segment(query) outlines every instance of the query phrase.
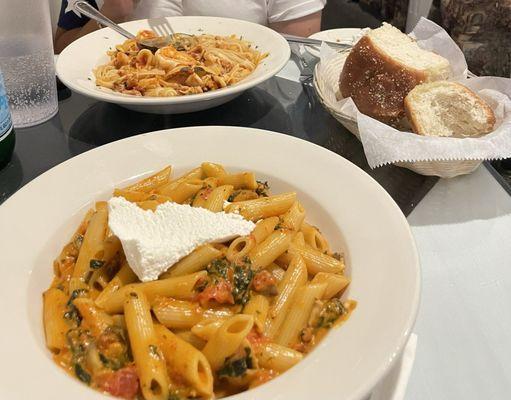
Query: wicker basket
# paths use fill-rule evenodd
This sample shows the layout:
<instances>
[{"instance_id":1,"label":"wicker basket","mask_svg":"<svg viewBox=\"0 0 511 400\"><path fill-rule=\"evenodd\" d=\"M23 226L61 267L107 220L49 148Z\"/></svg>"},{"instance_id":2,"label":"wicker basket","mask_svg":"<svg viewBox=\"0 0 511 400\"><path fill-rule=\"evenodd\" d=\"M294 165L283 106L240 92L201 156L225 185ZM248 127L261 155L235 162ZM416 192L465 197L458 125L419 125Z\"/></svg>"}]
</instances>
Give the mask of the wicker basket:
<instances>
[{"instance_id":1,"label":"wicker basket","mask_svg":"<svg viewBox=\"0 0 511 400\"><path fill-rule=\"evenodd\" d=\"M345 52L337 55L319 68L319 63L316 65L314 77L314 86L320 101L327 111L360 140L357 121L343 113L338 105L338 80L346 58L349 53ZM395 163L395 165L409 169L419 174L431 176L438 176L444 178L449 178L473 172L482 162L482 160L455 160L443 161L440 160L436 161L427 161L405 162Z\"/></svg>"}]
</instances>

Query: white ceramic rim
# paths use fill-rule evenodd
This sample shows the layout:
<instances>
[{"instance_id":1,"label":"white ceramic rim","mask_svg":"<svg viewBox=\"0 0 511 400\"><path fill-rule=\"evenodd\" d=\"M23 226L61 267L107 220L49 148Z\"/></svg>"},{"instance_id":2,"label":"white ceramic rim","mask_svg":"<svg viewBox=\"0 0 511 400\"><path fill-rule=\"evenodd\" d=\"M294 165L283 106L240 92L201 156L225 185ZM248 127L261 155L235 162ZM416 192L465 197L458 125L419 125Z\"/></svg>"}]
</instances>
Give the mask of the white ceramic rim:
<instances>
[{"instance_id":1,"label":"white ceramic rim","mask_svg":"<svg viewBox=\"0 0 511 400\"><path fill-rule=\"evenodd\" d=\"M405 312L394 315L401 323L393 337L385 339L385 355L365 355L371 366L355 389L344 393L342 382L318 382L322 377L321 373L332 373L331 369L326 370L326 364L337 365L331 354L345 345L340 339L348 337L345 333L363 335L368 333L354 331L363 321L364 311L358 309L343 327L335 330L301 363L276 379L255 389L229 398L238 400L255 398L282 400L293 394L295 399L311 398L306 393L296 392L297 388L309 390L306 378L316 373L311 379L315 395L328 400L335 389L343 400L359 400L364 398L398 359L407 341L417 315L420 295L420 269L413 237L405 217L389 195L376 181L353 164L336 154L317 145L282 134L249 128L212 126L173 129L143 134L108 144L79 155L49 170L18 191L0 207L0 252L6 261L0 267L4 279L4 290L0 292L2 304L22 305L32 309L34 305L28 302L27 291L42 267L49 279L51 272L50 262L40 267L27 266L25 258L34 262L41 259L29 251L20 252L18 239L27 237L45 248L58 233L49 230L44 218L36 219L46 210L38 208L40 202L49 201L72 189L64 184L72 182L77 191L98 179L99 173L109 167L118 169L132 162L132 156L139 154L144 163L160 169L147 157L159 158L188 149L193 150L201 140L208 144L200 152L209 153L214 146L245 145L254 152L261 151L261 158L249 158L249 162L262 166L276 161L282 164L267 166L269 174L288 163L291 170L300 165L299 171L293 171L294 180L306 176L311 183L315 165L330 178L337 176L351 181L351 192L366 191L370 196L356 197L361 210L352 209L344 211L339 205L335 210L346 215L363 211L373 217L374 229L380 229L388 245L395 245L403 251L391 256L393 264L403 263L402 272L410 279L404 285L393 277L389 280L390 290L388 295L396 296L396 305L404 307ZM73 378L56 372L60 370L51 362L47 352L34 342L34 334L26 313L14 307L4 307L0 313L3 320L9 322L4 329L0 350L7 361L0 369L0 397L13 400L36 394L49 396L55 388L45 381L57 380L60 396L53 398L96 399L108 398L85 387ZM98 192L90 192L90 198L74 199L75 222L67 228L69 234L75 227L87 204L102 195ZM354 238L353 243L372 235L373 226L366 228L360 224L361 238ZM281 153L294 147L294 161L281 161ZM318 201L329 192L313 193L307 201ZM270 144L273 151L266 159L261 159ZM24 386L26 371L34 381ZM328 384L331 391L321 393L322 383ZM244 154L232 156L244 164ZM51 244L56 250L65 243L60 242ZM132 180L139 177L125 175L124 181ZM60 212L57 202L51 206L55 212ZM48 232L48 237L39 237L39 232ZM339 218L337 214L326 214L331 219ZM27 221L35 227L27 232ZM38 309L29 310L29 314L40 313ZM104 192L122 182L116 181ZM385 254L379 254L378 259L385 260ZM375 332L371 339L381 339ZM109 181L108 173L100 178ZM353 287L358 285L354 274ZM222 161L213 155L212 161ZM377 310L388 312L392 316L393 310ZM354 362L348 371L358 366ZM300 159L301 155L307 155L307 160ZM35 246L33 252L43 251ZM86 175L74 176L79 171ZM66 214L62 221L69 221ZM363 353L366 348L357 348ZM348 253L352 250L348 244ZM361 379L354 375L352 379Z\"/></svg>"},{"instance_id":2,"label":"white ceramic rim","mask_svg":"<svg viewBox=\"0 0 511 400\"><path fill-rule=\"evenodd\" d=\"M324 30L313 34L309 36L309 38L327 41L336 41L331 37L327 35L331 34L335 34L337 33L340 39L340 43L351 42L353 36L359 33L364 29L360 28L333 28L335 29ZM304 46L307 52L316 57L320 59L320 49L315 46Z\"/></svg>"},{"instance_id":3,"label":"white ceramic rim","mask_svg":"<svg viewBox=\"0 0 511 400\"><path fill-rule=\"evenodd\" d=\"M133 96L101 90L97 88L91 89L85 87L69 77L65 66L69 58L73 59L77 51L81 53L87 41L100 37L106 32L117 39L109 41L113 44L121 43L122 37L110 28L104 28L90 33L80 38L64 49L57 59L56 72L59 79L72 90L81 94L106 102L131 105L172 105L201 102L236 94L258 85L275 75L285 66L290 57L290 48L283 36L267 27L251 22L229 18L200 16L178 16L174 17L166 17L170 24L177 20L202 20L206 27L203 33L207 33L207 23L215 21L219 22L240 24L255 31L270 33L274 42L278 44L279 50L274 61L267 72L258 77L248 76L237 84L213 91L204 93L171 97L145 97ZM119 24L129 31L135 31L141 29L148 29L148 18ZM103 54L91 54L90 56L96 61L107 51L109 47L105 47ZM258 43L261 51L265 51L264 43ZM231 32L237 35L243 35L243 32ZM85 75L82 79L88 79Z\"/></svg>"}]
</instances>

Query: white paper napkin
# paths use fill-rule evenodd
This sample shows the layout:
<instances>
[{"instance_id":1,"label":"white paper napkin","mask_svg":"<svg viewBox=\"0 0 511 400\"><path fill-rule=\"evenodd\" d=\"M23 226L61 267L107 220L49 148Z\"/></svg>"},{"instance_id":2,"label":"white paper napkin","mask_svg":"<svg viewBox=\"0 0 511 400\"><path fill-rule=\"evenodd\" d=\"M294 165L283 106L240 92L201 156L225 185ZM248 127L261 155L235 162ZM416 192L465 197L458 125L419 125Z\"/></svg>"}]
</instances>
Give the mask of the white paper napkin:
<instances>
[{"instance_id":1,"label":"white paper napkin","mask_svg":"<svg viewBox=\"0 0 511 400\"><path fill-rule=\"evenodd\" d=\"M396 364L387 375L376 387L373 391L370 400L403 400L405 395L407 386L414 362L415 358L417 342L417 335L412 333L404 350L400 360L397 361Z\"/></svg>"},{"instance_id":2,"label":"white paper napkin","mask_svg":"<svg viewBox=\"0 0 511 400\"><path fill-rule=\"evenodd\" d=\"M371 168L375 168L389 163L442 160L476 160L511 158L511 79L495 77L484 77L467 79L467 64L461 50L442 27L422 17L410 35L415 38L420 47L434 51L450 61L453 78L449 79L456 81L468 87L485 99L494 111L496 118L494 132L479 138L454 138L421 136L411 132L400 131L366 115L359 113L351 98L338 100L336 107L344 116L358 121L358 128L366 157ZM324 70L321 64L326 65L340 55L324 45L321 50L321 61L319 73Z\"/></svg>"}]
</instances>

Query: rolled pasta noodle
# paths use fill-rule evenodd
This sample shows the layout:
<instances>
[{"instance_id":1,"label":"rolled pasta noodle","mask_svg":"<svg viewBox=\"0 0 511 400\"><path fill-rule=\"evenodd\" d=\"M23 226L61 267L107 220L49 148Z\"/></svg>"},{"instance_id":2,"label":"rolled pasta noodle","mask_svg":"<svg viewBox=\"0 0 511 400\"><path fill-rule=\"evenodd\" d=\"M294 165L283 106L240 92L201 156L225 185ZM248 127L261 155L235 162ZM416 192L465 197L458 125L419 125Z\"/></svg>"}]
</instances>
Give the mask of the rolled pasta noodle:
<instances>
[{"instance_id":1,"label":"rolled pasta noodle","mask_svg":"<svg viewBox=\"0 0 511 400\"><path fill-rule=\"evenodd\" d=\"M258 199L243 201L232 203L226 208L226 212L235 212L240 214L246 218L251 220L256 221L262 218L266 218L283 214L292 206L296 199L296 193L292 192L278 195L258 198Z\"/></svg>"},{"instance_id":2,"label":"rolled pasta noodle","mask_svg":"<svg viewBox=\"0 0 511 400\"><path fill-rule=\"evenodd\" d=\"M302 257L306 264L310 274L316 274L320 272L327 272L341 274L345 267L344 262L321 252L309 246L300 245L295 243L290 243L288 252L291 256L298 255Z\"/></svg>"},{"instance_id":3,"label":"rolled pasta noodle","mask_svg":"<svg viewBox=\"0 0 511 400\"><path fill-rule=\"evenodd\" d=\"M70 278L69 288L71 292L78 289L83 289L88 287L87 279L90 278L91 271L91 260L94 260L98 251L102 249L102 245L106 235L108 215L107 206L106 202L98 202L96 205L96 211L90 220L86 231L84 237L71 279Z\"/></svg>"},{"instance_id":4,"label":"rolled pasta noodle","mask_svg":"<svg viewBox=\"0 0 511 400\"><path fill-rule=\"evenodd\" d=\"M260 269L269 265L287 250L292 240L292 234L289 232L279 230L272 233L262 242L249 252L249 257L252 262L253 269Z\"/></svg>"},{"instance_id":5,"label":"rolled pasta noodle","mask_svg":"<svg viewBox=\"0 0 511 400\"><path fill-rule=\"evenodd\" d=\"M172 187L164 187L159 190L162 195L168 196L178 203L182 203L186 200L194 196L202 187L202 182L199 180L192 180L188 181L184 181Z\"/></svg>"},{"instance_id":6,"label":"rolled pasta noodle","mask_svg":"<svg viewBox=\"0 0 511 400\"><path fill-rule=\"evenodd\" d=\"M51 352L58 353L67 346L66 332L68 331L69 327L64 318L62 317L66 310L66 305L68 301L68 297L62 290L55 288L51 288L43 293L43 319L46 343L46 345Z\"/></svg>"},{"instance_id":7,"label":"rolled pasta noodle","mask_svg":"<svg viewBox=\"0 0 511 400\"><path fill-rule=\"evenodd\" d=\"M168 297L156 297L152 303L152 308L155 315L159 322L169 328L180 329L189 329L202 320L215 319L224 319L232 315L232 311L228 309L203 309L198 303L173 299Z\"/></svg>"},{"instance_id":8,"label":"rolled pasta noodle","mask_svg":"<svg viewBox=\"0 0 511 400\"><path fill-rule=\"evenodd\" d=\"M169 195L170 191L176 188L180 184L187 181L201 179L203 173L201 167L196 168L191 170L186 173L177 179L173 180L168 183L163 185L158 188L157 192L161 194L165 194Z\"/></svg>"},{"instance_id":9,"label":"rolled pasta noodle","mask_svg":"<svg viewBox=\"0 0 511 400\"><path fill-rule=\"evenodd\" d=\"M303 359L303 354L297 351L275 343L264 343L256 350L256 354L260 367L274 370L278 372L284 372L299 362Z\"/></svg>"},{"instance_id":10,"label":"rolled pasta noodle","mask_svg":"<svg viewBox=\"0 0 511 400\"><path fill-rule=\"evenodd\" d=\"M227 250L226 257L229 261L234 262L241 260L245 257L249 255L250 251L253 249L256 244L254 239L251 234L250 236L239 237L232 241Z\"/></svg>"},{"instance_id":11,"label":"rolled pasta noodle","mask_svg":"<svg viewBox=\"0 0 511 400\"><path fill-rule=\"evenodd\" d=\"M282 227L295 231L299 231L305 218L305 210L299 201L295 201L288 211L282 216Z\"/></svg>"},{"instance_id":12,"label":"rolled pasta noodle","mask_svg":"<svg viewBox=\"0 0 511 400\"><path fill-rule=\"evenodd\" d=\"M279 221L279 217L272 217L266 218L257 222L255 227L251 234L257 244L258 244L265 240L274 230Z\"/></svg>"},{"instance_id":13,"label":"rolled pasta noodle","mask_svg":"<svg viewBox=\"0 0 511 400\"><path fill-rule=\"evenodd\" d=\"M314 284L325 283L327 284L325 291L322 298L326 300L330 299L343 290L348 286L350 282L349 278L343 275L323 272L318 272L310 282Z\"/></svg>"},{"instance_id":14,"label":"rolled pasta noodle","mask_svg":"<svg viewBox=\"0 0 511 400\"><path fill-rule=\"evenodd\" d=\"M202 351L208 360L213 371L218 370L224 363L227 358L235 353L242 343L251 329L254 323L253 317L249 315L238 314L226 320L214 334L208 342Z\"/></svg>"},{"instance_id":15,"label":"rolled pasta noodle","mask_svg":"<svg viewBox=\"0 0 511 400\"><path fill-rule=\"evenodd\" d=\"M115 324L114 323L113 317L108 314L97 308L93 300L89 298L82 297L74 300L73 303L78 310L82 318L82 322L83 326L89 329L94 336L98 336L105 331L105 329Z\"/></svg>"},{"instance_id":16,"label":"rolled pasta noodle","mask_svg":"<svg viewBox=\"0 0 511 400\"><path fill-rule=\"evenodd\" d=\"M160 349L160 342L156 334L151 315L149 303L144 293L138 288L132 288L126 294L124 305L124 313L132 352L140 382L141 390L146 400L167 400L169 395L169 383L167 370L165 360Z\"/></svg>"},{"instance_id":17,"label":"rolled pasta noodle","mask_svg":"<svg viewBox=\"0 0 511 400\"><path fill-rule=\"evenodd\" d=\"M298 289L295 296L295 300L290 308L278 334L276 335L275 342L284 346L292 346L299 341L299 335L302 329L306 327L308 321L315 301L322 298L327 285L325 282L321 284L306 284Z\"/></svg>"},{"instance_id":18,"label":"rolled pasta noodle","mask_svg":"<svg viewBox=\"0 0 511 400\"><path fill-rule=\"evenodd\" d=\"M251 189L253 190L257 188L257 182L255 176L253 172L241 172L243 173L231 174L225 174L218 176L220 185L232 185L236 189Z\"/></svg>"},{"instance_id":19,"label":"rolled pasta noodle","mask_svg":"<svg viewBox=\"0 0 511 400\"><path fill-rule=\"evenodd\" d=\"M136 283L121 287L120 289L104 297L96 299L96 304L109 313L117 313L122 311L123 304L126 293L135 290L139 290L145 294L150 301L157 296L163 296L172 297L180 299L191 299L195 296L194 287L198 280L208 274L205 270L194 274L142 283Z\"/></svg>"},{"instance_id":20,"label":"rolled pasta noodle","mask_svg":"<svg viewBox=\"0 0 511 400\"><path fill-rule=\"evenodd\" d=\"M299 257L294 257L288 267L281 282L278 285L278 294L273 304L270 308L268 313L268 317L265 324L265 335L273 339L277 334L296 296L297 290L307 282L307 270L304 261Z\"/></svg>"},{"instance_id":21,"label":"rolled pasta noodle","mask_svg":"<svg viewBox=\"0 0 511 400\"><path fill-rule=\"evenodd\" d=\"M145 192L139 191L132 191L124 189L115 189L113 195L115 197L122 197L131 202L140 202L146 200L149 196L149 194Z\"/></svg>"},{"instance_id":22,"label":"rolled pasta noodle","mask_svg":"<svg viewBox=\"0 0 511 400\"><path fill-rule=\"evenodd\" d=\"M191 328L191 332L198 337L205 341L210 340L214 333L218 330L225 320L225 319L212 319L208 320L203 320L195 325Z\"/></svg>"},{"instance_id":23,"label":"rolled pasta noodle","mask_svg":"<svg viewBox=\"0 0 511 400\"><path fill-rule=\"evenodd\" d=\"M215 188L209 195L203 207L213 212L218 212L223 211L224 203L229 197L233 191L233 185L223 185Z\"/></svg>"},{"instance_id":24,"label":"rolled pasta noodle","mask_svg":"<svg viewBox=\"0 0 511 400\"><path fill-rule=\"evenodd\" d=\"M209 162L205 162L201 164L201 166L202 170L207 177L219 177L226 174L226 172L223 166L222 165Z\"/></svg>"},{"instance_id":25,"label":"rolled pasta noodle","mask_svg":"<svg viewBox=\"0 0 511 400\"><path fill-rule=\"evenodd\" d=\"M154 174L131 185L123 189L125 191L134 191L145 192L147 193L165 184L169 181L172 167L168 166Z\"/></svg>"},{"instance_id":26,"label":"rolled pasta noodle","mask_svg":"<svg viewBox=\"0 0 511 400\"><path fill-rule=\"evenodd\" d=\"M160 346L166 361L168 371L172 375L179 375L202 396L211 397L213 393L213 375L208 361L202 352L198 350L193 346L177 336L168 329L161 325L156 325L155 330L160 343Z\"/></svg>"},{"instance_id":27,"label":"rolled pasta noodle","mask_svg":"<svg viewBox=\"0 0 511 400\"><path fill-rule=\"evenodd\" d=\"M138 278L135 273L131 269L126 261L124 261L116 275L112 278L100 293L96 299L96 304L99 305L103 304L104 300L111 296L114 292L118 291L121 287L131 283L136 282Z\"/></svg>"},{"instance_id":28,"label":"rolled pasta noodle","mask_svg":"<svg viewBox=\"0 0 511 400\"><path fill-rule=\"evenodd\" d=\"M301 230L304 236L305 243L317 250L323 253L327 253L330 252L330 247L327 240L324 237L319 231L318 229L306 223L304 223L301 228Z\"/></svg>"},{"instance_id":29,"label":"rolled pasta noodle","mask_svg":"<svg viewBox=\"0 0 511 400\"><path fill-rule=\"evenodd\" d=\"M268 298L262 295L253 295L243 309L243 313L248 315L252 315L254 319L254 323L259 332L263 332L264 330L265 322L268 314L269 306L269 302Z\"/></svg>"},{"instance_id":30,"label":"rolled pasta noodle","mask_svg":"<svg viewBox=\"0 0 511 400\"><path fill-rule=\"evenodd\" d=\"M205 268L211 261L222 256L222 252L209 244L197 248L187 256L182 259L160 276L160 279L164 279L170 277L175 277L193 273Z\"/></svg>"}]
</instances>

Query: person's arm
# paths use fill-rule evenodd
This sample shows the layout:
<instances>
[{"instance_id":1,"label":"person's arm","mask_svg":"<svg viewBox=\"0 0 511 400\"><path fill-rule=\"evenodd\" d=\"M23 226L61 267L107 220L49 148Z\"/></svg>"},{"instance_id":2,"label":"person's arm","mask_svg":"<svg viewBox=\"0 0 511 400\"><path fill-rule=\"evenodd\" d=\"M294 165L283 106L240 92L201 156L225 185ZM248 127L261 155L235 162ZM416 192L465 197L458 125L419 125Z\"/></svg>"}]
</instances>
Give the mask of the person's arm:
<instances>
[{"instance_id":1,"label":"person's arm","mask_svg":"<svg viewBox=\"0 0 511 400\"><path fill-rule=\"evenodd\" d=\"M299 18L287 21L283 21L271 23L270 27L278 32L288 34L304 37L307 37L314 33L320 31L321 27L321 23L322 11L319 11L312 14Z\"/></svg>"},{"instance_id":2,"label":"person's arm","mask_svg":"<svg viewBox=\"0 0 511 400\"><path fill-rule=\"evenodd\" d=\"M55 54L60 54L61 51L71 43L77 39L85 35L98 29L98 24L94 21L90 20L83 26L67 30L60 27L57 28L54 41L54 50ZM100 11L111 20L117 23L125 21L133 12L136 0L105 0L104 4Z\"/></svg>"}]
</instances>

